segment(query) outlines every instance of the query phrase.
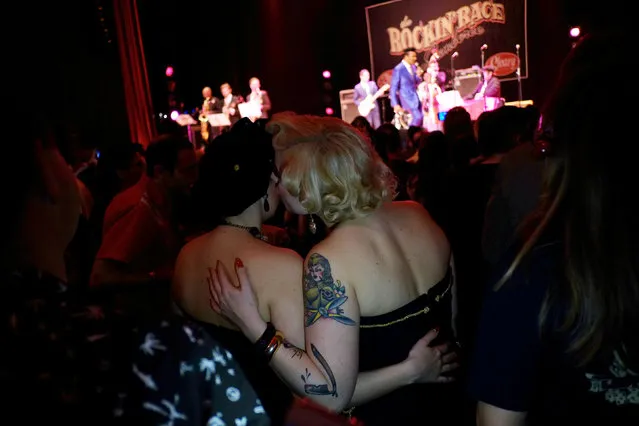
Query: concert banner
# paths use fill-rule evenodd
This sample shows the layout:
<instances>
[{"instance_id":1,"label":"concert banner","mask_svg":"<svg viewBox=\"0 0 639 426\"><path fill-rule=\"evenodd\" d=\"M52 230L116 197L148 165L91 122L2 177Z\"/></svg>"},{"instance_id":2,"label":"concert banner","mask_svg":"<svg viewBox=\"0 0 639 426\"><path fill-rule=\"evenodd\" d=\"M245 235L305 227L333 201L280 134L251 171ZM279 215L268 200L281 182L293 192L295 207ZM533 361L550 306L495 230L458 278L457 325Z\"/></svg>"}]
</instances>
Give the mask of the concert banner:
<instances>
[{"instance_id":1,"label":"concert banner","mask_svg":"<svg viewBox=\"0 0 639 426\"><path fill-rule=\"evenodd\" d=\"M381 84L390 80L393 68L402 58L404 49L410 47L417 49L419 63L426 64L434 49L438 52L440 69L450 74L453 68L457 70L476 68L481 66L483 52L485 65L495 67L495 75L502 81L516 80L519 66L522 79L528 77L527 56L527 0L488 0L484 1L460 0L428 1L422 0L394 0L365 8L366 12L372 75Z\"/></svg>"}]
</instances>

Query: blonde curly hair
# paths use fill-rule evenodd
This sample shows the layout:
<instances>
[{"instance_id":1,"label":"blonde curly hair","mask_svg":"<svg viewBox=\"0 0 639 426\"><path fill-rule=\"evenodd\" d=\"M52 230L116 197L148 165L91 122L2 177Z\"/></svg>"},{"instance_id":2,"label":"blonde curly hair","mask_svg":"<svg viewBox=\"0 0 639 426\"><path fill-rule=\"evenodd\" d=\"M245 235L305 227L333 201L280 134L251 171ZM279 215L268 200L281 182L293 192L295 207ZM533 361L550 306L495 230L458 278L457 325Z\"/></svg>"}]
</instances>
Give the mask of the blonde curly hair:
<instances>
[{"instance_id":1,"label":"blonde curly hair","mask_svg":"<svg viewBox=\"0 0 639 426\"><path fill-rule=\"evenodd\" d=\"M352 126L337 118L302 115L287 112L275 114L266 126L266 130L273 135L273 145L275 150L282 159L280 167L281 183L291 195L297 197L304 208L311 214L317 214L329 227L344 221L365 216L395 197L397 182L395 176L378 155L367 137Z\"/></svg>"}]
</instances>

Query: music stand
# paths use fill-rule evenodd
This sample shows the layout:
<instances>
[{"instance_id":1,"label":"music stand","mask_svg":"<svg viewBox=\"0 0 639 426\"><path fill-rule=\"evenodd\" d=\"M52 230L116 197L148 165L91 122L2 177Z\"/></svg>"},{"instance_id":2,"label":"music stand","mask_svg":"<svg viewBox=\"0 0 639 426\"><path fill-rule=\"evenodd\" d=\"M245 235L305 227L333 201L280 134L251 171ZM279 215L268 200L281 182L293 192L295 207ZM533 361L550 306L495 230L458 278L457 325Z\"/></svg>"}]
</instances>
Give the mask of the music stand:
<instances>
[{"instance_id":1,"label":"music stand","mask_svg":"<svg viewBox=\"0 0 639 426\"><path fill-rule=\"evenodd\" d=\"M207 116L207 120L211 127L221 127L230 126L231 124L229 118L226 114L222 113L215 113L213 114L208 114Z\"/></svg>"},{"instance_id":2,"label":"music stand","mask_svg":"<svg viewBox=\"0 0 639 426\"><path fill-rule=\"evenodd\" d=\"M175 121L182 127L187 126L187 136L190 142L195 146L196 142L195 135L191 127L199 123L193 117L188 114L180 114Z\"/></svg>"},{"instance_id":3,"label":"music stand","mask_svg":"<svg viewBox=\"0 0 639 426\"><path fill-rule=\"evenodd\" d=\"M188 126L198 124L198 123L191 115L187 114L180 114L176 119L175 121L181 126Z\"/></svg>"}]
</instances>

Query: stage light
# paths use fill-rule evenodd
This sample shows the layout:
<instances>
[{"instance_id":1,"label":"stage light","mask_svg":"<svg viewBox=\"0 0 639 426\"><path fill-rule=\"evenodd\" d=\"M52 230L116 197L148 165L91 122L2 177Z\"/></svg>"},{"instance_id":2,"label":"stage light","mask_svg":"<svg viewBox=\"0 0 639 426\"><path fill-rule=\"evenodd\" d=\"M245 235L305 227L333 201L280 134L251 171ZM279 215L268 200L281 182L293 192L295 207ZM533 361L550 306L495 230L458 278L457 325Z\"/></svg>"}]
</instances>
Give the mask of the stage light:
<instances>
[{"instance_id":1,"label":"stage light","mask_svg":"<svg viewBox=\"0 0 639 426\"><path fill-rule=\"evenodd\" d=\"M173 67L171 66L167 66L165 73L167 77L171 77L173 75L174 71Z\"/></svg>"},{"instance_id":2,"label":"stage light","mask_svg":"<svg viewBox=\"0 0 639 426\"><path fill-rule=\"evenodd\" d=\"M329 79L331 76L331 72L328 70L324 70L322 74L325 79Z\"/></svg>"},{"instance_id":3,"label":"stage light","mask_svg":"<svg viewBox=\"0 0 639 426\"><path fill-rule=\"evenodd\" d=\"M572 27L569 33L572 38L576 38L580 36L581 32L580 27Z\"/></svg>"},{"instance_id":4,"label":"stage light","mask_svg":"<svg viewBox=\"0 0 639 426\"><path fill-rule=\"evenodd\" d=\"M325 110L325 113L328 115L333 115L334 113L334 112L333 108L329 107L328 106Z\"/></svg>"},{"instance_id":5,"label":"stage light","mask_svg":"<svg viewBox=\"0 0 639 426\"><path fill-rule=\"evenodd\" d=\"M170 117L173 121L177 120L177 119L179 116L179 112L175 110L171 112Z\"/></svg>"}]
</instances>

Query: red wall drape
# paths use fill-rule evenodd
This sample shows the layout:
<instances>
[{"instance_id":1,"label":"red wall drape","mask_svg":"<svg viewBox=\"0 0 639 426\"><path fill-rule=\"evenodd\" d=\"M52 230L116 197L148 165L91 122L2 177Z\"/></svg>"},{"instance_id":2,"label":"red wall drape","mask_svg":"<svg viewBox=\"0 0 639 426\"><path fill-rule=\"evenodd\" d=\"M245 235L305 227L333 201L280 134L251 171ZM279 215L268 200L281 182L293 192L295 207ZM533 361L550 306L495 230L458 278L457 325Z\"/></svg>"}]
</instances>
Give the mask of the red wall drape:
<instances>
[{"instance_id":1,"label":"red wall drape","mask_svg":"<svg viewBox=\"0 0 639 426\"><path fill-rule=\"evenodd\" d=\"M153 112L146 65L136 0L114 0L115 25L117 30L119 53L124 86L126 107L132 141L139 143L146 147L154 139L156 132L153 120Z\"/></svg>"}]
</instances>

